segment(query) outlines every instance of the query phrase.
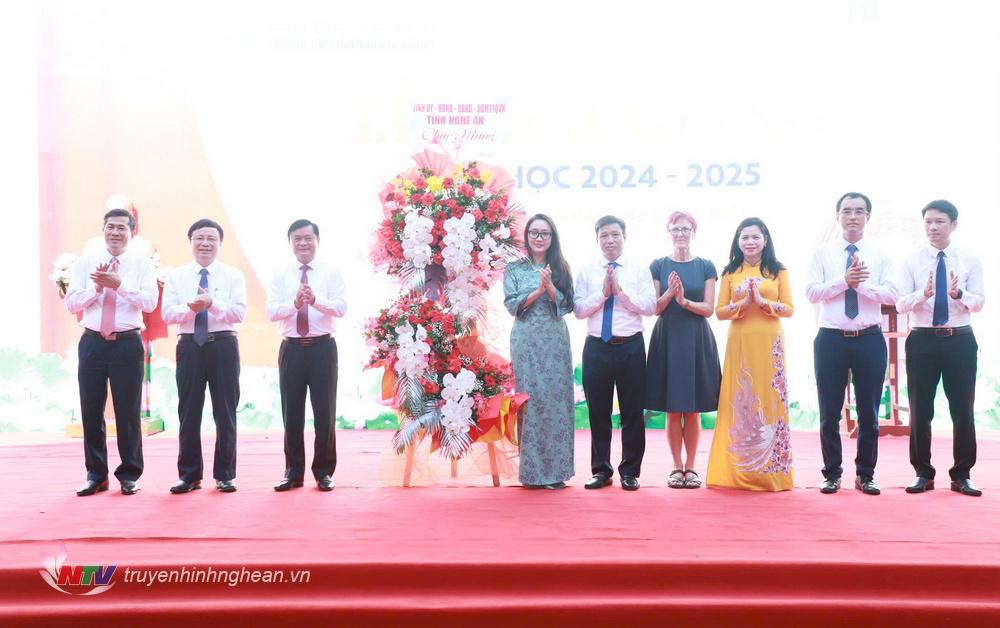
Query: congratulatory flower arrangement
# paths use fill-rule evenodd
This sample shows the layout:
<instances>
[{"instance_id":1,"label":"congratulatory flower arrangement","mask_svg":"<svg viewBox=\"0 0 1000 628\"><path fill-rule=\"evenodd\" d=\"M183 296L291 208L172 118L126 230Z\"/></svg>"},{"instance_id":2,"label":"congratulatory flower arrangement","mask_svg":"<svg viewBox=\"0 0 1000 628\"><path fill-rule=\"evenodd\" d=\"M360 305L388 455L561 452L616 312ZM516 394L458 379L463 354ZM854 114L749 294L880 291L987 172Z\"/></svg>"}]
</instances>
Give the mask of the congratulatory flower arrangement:
<instances>
[{"instance_id":1,"label":"congratulatory flower arrangement","mask_svg":"<svg viewBox=\"0 0 1000 628\"><path fill-rule=\"evenodd\" d=\"M413 157L417 165L391 180L380 194L384 217L378 229L370 258L375 268L399 279L404 289L394 302L368 321L363 332L373 350L368 367L384 367L383 395L387 397L390 390L401 423L393 442L399 453L427 433L446 456L456 459L464 455L479 435L478 423L499 406L490 401L501 395L514 393L510 363L488 352L476 336L477 323L486 315L485 292L502 276L506 263L524 256L515 224L524 214L510 201L509 192L515 182L505 171L475 162L453 163L446 155L426 151Z\"/></svg>"}]
</instances>

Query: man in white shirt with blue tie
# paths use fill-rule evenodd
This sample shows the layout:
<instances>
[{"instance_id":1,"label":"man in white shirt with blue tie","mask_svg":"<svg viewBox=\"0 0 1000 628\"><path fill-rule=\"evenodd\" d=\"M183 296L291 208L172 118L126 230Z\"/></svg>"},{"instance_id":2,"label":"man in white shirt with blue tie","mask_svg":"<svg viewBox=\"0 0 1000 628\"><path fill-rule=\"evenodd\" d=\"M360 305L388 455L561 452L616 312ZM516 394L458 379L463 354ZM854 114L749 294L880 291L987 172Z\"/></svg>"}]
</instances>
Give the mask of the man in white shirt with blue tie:
<instances>
[{"instance_id":1,"label":"man in white shirt with blue tie","mask_svg":"<svg viewBox=\"0 0 1000 628\"><path fill-rule=\"evenodd\" d=\"M313 410L315 431L314 452L311 470L321 492L334 490L333 474L337 463L335 423L338 370L338 351L334 337L335 319L344 315L347 308L344 283L341 273L316 255L320 240L318 224L301 218L290 225L286 236L295 259L275 275L268 290L267 311L269 319L276 322L283 337L278 358L280 395L285 432L284 443L286 467L283 479L273 489L283 492L303 486L306 460L304 441L305 407L307 390Z\"/></svg>"},{"instance_id":2,"label":"man in white shirt with blue tie","mask_svg":"<svg viewBox=\"0 0 1000 628\"><path fill-rule=\"evenodd\" d=\"M577 276L574 292L574 311L577 318L587 320L588 333L583 352L583 386L588 405L592 444L591 469L594 476L584 484L586 489L599 489L612 484L613 469L610 459L612 430L611 415L615 391L617 387L621 421L622 461L618 468L623 490L639 490L639 475L645 447L644 400L646 360L642 316L653 315L656 301L655 289L647 265L635 263L623 255L625 243L625 222L614 216L603 216L594 226L603 259L583 267Z\"/></svg>"},{"instance_id":3,"label":"man in white shirt with blue tie","mask_svg":"<svg viewBox=\"0 0 1000 628\"><path fill-rule=\"evenodd\" d=\"M934 200L922 210L928 244L907 258L897 281L900 294L896 307L901 314L909 314L910 332L906 340L906 367L910 422L910 460L917 477L906 489L906 493L921 493L934 489L935 470L931 463L931 423L938 383L942 381L953 424L953 465L949 471L952 491L971 496L981 496L981 491L971 483L970 472L976 461L976 444L974 409L978 346L971 325L971 314L982 309L984 302L984 284L981 263L978 257L951 244L951 234L958 226L958 209L948 200Z\"/></svg>"},{"instance_id":4,"label":"man in white shirt with blue tie","mask_svg":"<svg viewBox=\"0 0 1000 628\"><path fill-rule=\"evenodd\" d=\"M121 461L115 472L124 495L132 495L139 491L137 482L143 471L140 418L144 355L140 334L144 326L142 314L154 311L159 298L153 267L148 258L126 252L136 225L133 216L125 209L111 209L103 215L104 250L86 253L75 262L65 300L68 311L80 315L84 331L79 343L78 373L87 480L77 491L78 496L88 496L108 490L108 466L104 411L110 382L115 417L118 449Z\"/></svg>"},{"instance_id":5,"label":"man in white shirt with blue tie","mask_svg":"<svg viewBox=\"0 0 1000 628\"><path fill-rule=\"evenodd\" d=\"M887 348L881 327L882 319L881 306L894 304L897 296L889 258L880 248L864 239L864 231L871 214L871 201L863 193L850 192L841 196L836 205L837 216L841 229L841 237L819 249L812 259L806 291L809 302L818 305L819 329L814 342L814 363L820 414L820 438L824 465L822 471L825 478L819 490L826 495L839 491L842 472L842 443L839 429L846 389L850 378L853 382L858 420L855 488L868 495L879 495L880 489L874 480L879 438L878 412L882 396L887 360Z\"/></svg>"},{"instance_id":6,"label":"man in white shirt with blue tie","mask_svg":"<svg viewBox=\"0 0 1000 628\"><path fill-rule=\"evenodd\" d=\"M236 412L240 394L239 376L240 372L239 349L235 326L245 319L247 307L246 284L242 272L218 261L224 235L223 228L212 219L200 219L191 225L187 233L194 260L189 264L172 270L165 281L162 311L164 322L178 325L176 377L178 389L179 439L178 468L179 482L169 490L177 495L201 488L204 468L200 435L206 385L211 395L216 434L213 462L213 475L218 490L227 493L236 491Z\"/></svg>"}]
</instances>

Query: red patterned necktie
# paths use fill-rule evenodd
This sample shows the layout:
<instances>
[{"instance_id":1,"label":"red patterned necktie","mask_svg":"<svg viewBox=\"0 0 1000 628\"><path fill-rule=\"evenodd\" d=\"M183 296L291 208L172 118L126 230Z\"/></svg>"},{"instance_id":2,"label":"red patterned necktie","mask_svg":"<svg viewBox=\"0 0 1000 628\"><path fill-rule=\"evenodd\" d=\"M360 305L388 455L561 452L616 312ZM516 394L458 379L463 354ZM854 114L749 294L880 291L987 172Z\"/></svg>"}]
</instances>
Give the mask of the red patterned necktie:
<instances>
[{"instance_id":1,"label":"red patterned necktie","mask_svg":"<svg viewBox=\"0 0 1000 628\"><path fill-rule=\"evenodd\" d=\"M305 303L303 303L302 307L298 309L296 319L296 330L300 337L307 337L309 331L308 310L309 306ZM308 285L308 280L307 271L311 268L307 265L302 265L301 268L302 272L300 282L303 285Z\"/></svg>"},{"instance_id":2,"label":"red patterned necktie","mask_svg":"<svg viewBox=\"0 0 1000 628\"><path fill-rule=\"evenodd\" d=\"M103 297L102 312L100 326L100 334L107 336L114 332L116 327L116 308L117 298L116 291L106 286L103 290ZM118 268L118 258L112 257L109 264L108 272L116 272Z\"/></svg>"}]
</instances>

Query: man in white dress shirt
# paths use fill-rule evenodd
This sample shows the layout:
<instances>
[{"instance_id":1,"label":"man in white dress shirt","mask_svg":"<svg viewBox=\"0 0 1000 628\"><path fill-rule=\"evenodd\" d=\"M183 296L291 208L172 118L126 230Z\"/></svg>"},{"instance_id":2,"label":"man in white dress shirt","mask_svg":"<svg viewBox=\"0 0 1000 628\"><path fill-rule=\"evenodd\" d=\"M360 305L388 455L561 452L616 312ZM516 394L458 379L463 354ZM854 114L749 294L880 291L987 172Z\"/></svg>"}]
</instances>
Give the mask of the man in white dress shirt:
<instances>
[{"instance_id":1,"label":"man in white dress shirt","mask_svg":"<svg viewBox=\"0 0 1000 628\"><path fill-rule=\"evenodd\" d=\"M654 314L656 296L648 266L630 261L623 253L625 242L625 222L614 216L604 216L596 222L595 230L603 258L582 268L576 279L574 296L575 314L579 319L587 319L588 333L583 352L583 387L588 404L592 441L591 466L593 477L584 484L586 489L598 489L612 484L613 469L610 459L612 429L611 416L615 389L617 388L622 431L622 461L618 468L623 489L632 491L640 489L638 479L645 447L645 429L643 411L646 362L642 317Z\"/></svg>"},{"instance_id":2,"label":"man in white dress shirt","mask_svg":"<svg viewBox=\"0 0 1000 628\"><path fill-rule=\"evenodd\" d=\"M931 421L934 416L934 404L938 383L942 380L953 423L953 465L949 471L952 491L971 496L981 496L981 491L970 481L970 472L976 461L976 440L974 420L974 407L978 346L971 325L971 313L980 311L984 303L984 284L980 260L969 252L952 245L950 236L957 227L958 209L947 200L934 200L922 210L925 232L929 244L908 257L899 274L897 310L901 313L909 313L910 333L906 340L906 367L910 422L910 459L917 476L906 492L921 493L934 488L935 470L931 463Z\"/></svg>"},{"instance_id":3,"label":"man in white dress shirt","mask_svg":"<svg viewBox=\"0 0 1000 628\"><path fill-rule=\"evenodd\" d=\"M241 271L217 261L224 235L222 227L211 219L200 219L191 225L188 234L194 260L189 264L172 270L165 281L162 310L164 322L178 325L176 357L176 378L178 390L179 438L178 469L179 483L171 487L171 493L180 494L200 489L204 470L200 435L207 384L211 396L216 435L213 463L213 477L220 492L235 492L236 448L236 411L240 395L239 376L240 372L239 349L235 326L245 319L247 307L246 282Z\"/></svg>"},{"instance_id":4,"label":"man in white dress shirt","mask_svg":"<svg viewBox=\"0 0 1000 628\"><path fill-rule=\"evenodd\" d=\"M287 234L295 260L275 275L268 290L267 311L269 319L278 323L280 333L284 338L279 350L279 382L283 420L285 429L284 442L286 465L284 477L274 488L280 492L303 486L305 467L304 427L306 394L308 389L314 416L315 434L314 453L311 470L320 490L329 491L334 489L333 475L337 463L335 430L338 365L337 345L333 337L336 317L342 317L346 312L346 294L341 273L316 257L320 240L318 225L303 218L292 223Z\"/></svg>"},{"instance_id":5,"label":"man in white dress shirt","mask_svg":"<svg viewBox=\"0 0 1000 628\"><path fill-rule=\"evenodd\" d=\"M158 297L155 275L148 258L126 252L135 227L133 216L124 209L112 209L104 214L103 223L104 250L83 254L74 265L65 301L70 312L82 315L81 324L85 329L79 343L78 373L87 480L77 491L77 495L88 496L108 489L108 466L104 411L110 382L116 423L117 441L121 463L115 470L123 494L131 495L139 491L137 481L143 470L140 417L144 354L140 334L144 327L142 313L155 311Z\"/></svg>"},{"instance_id":6,"label":"man in white dress shirt","mask_svg":"<svg viewBox=\"0 0 1000 628\"><path fill-rule=\"evenodd\" d=\"M881 306L895 303L897 297L889 258L882 250L863 237L872 209L868 196L850 191L837 201L836 210L842 233L840 238L821 247L813 257L806 289L808 299L819 306L819 330L814 342L814 363L820 414L820 437L824 465L822 471L825 479L819 490L828 495L840 489L842 470L842 447L839 426L849 374L853 382L858 419L858 433L855 488L867 494L877 495L881 492L874 479L879 437L878 412L881 401L887 362L887 349L881 326L882 321Z\"/></svg>"}]
</instances>

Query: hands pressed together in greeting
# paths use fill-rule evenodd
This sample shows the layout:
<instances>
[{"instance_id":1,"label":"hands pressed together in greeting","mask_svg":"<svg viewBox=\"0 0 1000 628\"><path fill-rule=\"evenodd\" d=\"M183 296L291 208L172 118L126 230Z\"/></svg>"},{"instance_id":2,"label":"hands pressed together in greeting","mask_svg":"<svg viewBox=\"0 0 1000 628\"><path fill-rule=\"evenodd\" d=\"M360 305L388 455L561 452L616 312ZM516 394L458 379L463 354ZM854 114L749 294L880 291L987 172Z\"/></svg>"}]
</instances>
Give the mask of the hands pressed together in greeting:
<instances>
[{"instance_id":1,"label":"hands pressed together in greeting","mask_svg":"<svg viewBox=\"0 0 1000 628\"><path fill-rule=\"evenodd\" d=\"M868 268L863 264L858 255L853 255L852 262L845 274L845 280L850 288L857 289L860 283L869 279L870 275Z\"/></svg>"},{"instance_id":2,"label":"hands pressed together in greeting","mask_svg":"<svg viewBox=\"0 0 1000 628\"><path fill-rule=\"evenodd\" d=\"M294 305L295 309L300 309L304 304L313 305L315 302L315 296L311 288L308 284L301 284L296 294L293 305Z\"/></svg>"},{"instance_id":3,"label":"hands pressed together in greeting","mask_svg":"<svg viewBox=\"0 0 1000 628\"><path fill-rule=\"evenodd\" d=\"M204 311L211 307L213 300L206 288L199 288L197 297L187 304L190 309L196 313Z\"/></svg>"},{"instance_id":4,"label":"hands pressed together in greeting","mask_svg":"<svg viewBox=\"0 0 1000 628\"><path fill-rule=\"evenodd\" d=\"M90 279L94 282L97 293L101 293L105 287L116 291L121 284L121 279L117 272L111 270L111 263L109 262L104 264L98 265L94 272L90 273Z\"/></svg>"},{"instance_id":5,"label":"hands pressed together in greeting","mask_svg":"<svg viewBox=\"0 0 1000 628\"><path fill-rule=\"evenodd\" d=\"M539 285L536 291L538 298L543 294L547 294L552 301L556 301L557 299L556 289L552 280L552 271L551 266L547 265L539 271L540 277Z\"/></svg>"}]
</instances>

